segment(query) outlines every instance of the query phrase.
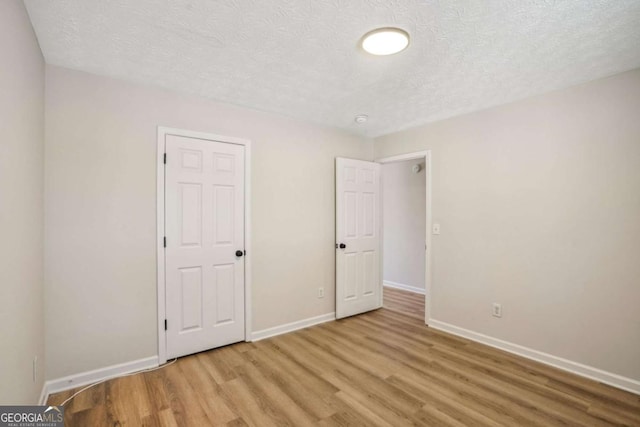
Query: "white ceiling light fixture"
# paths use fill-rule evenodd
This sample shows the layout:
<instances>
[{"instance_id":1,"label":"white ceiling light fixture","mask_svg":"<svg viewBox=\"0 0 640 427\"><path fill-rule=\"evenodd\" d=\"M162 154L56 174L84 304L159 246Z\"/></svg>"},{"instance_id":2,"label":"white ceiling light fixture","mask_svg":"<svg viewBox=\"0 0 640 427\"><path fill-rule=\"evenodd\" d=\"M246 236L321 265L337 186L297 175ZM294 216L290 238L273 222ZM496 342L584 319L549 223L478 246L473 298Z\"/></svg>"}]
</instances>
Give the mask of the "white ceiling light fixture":
<instances>
[{"instance_id":1,"label":"white ceiling light fixture","mask_svg":"<svg viewBox=\"0 0 640 427\"><path fill-rule=\"evenodd\" d=\"M361 43L362 48L367 52L371 54L380 56L396 54L406 49L409 44L409 34L402 29L388 27L390 28L381 28L370 31L363 36Z\"/></svg>"}]
</instances>

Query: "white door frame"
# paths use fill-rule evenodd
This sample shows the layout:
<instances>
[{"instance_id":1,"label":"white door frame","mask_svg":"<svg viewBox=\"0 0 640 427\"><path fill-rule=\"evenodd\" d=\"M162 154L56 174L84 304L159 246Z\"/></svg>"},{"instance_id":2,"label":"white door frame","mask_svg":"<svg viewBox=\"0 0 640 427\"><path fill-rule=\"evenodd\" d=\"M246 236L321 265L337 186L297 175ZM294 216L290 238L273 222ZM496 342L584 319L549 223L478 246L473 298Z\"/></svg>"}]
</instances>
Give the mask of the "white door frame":
<instances>
[{"instance_id":1,"label":"white door frame","mask_svg":"<svg viewBox=\"0 0 640 427\"><path fill-rule=\"evenodd\" d=\"M244 205L244 250L246 251L244 263L245 269L245 341L250 341L252 329L251 324L252 315L251 306L251 259L252 255L251 246L250 196L251 180L250 168L251 164L251 145L249 140L194 131L158 126L157 131L157 310L158 316L157 320L158 340L158 363L163 364L167 362L166 351L166 336L164 325L166 314L165 281L165 250L164 246L165 226L165 169L164 160L166 135L171 135L241 145L245 147Z\"/></svg>"},{"instance_id":2,"label":"white door frame","mask_svg":"<svg viewBox=\"0 0 640 427\"><path fill-rule=\"evenodd\" d=\"M431 316L432 292L432 245L431 241L432 217L432 201L431 197L432 193L432 181L431 150L426 150L377 159L376 162L383 164L391 163L410 160L424 159L425 163L426 195L426 229L425 242L426 244L425 257L425 324L429 324ZM382 179L384 179L384 173L381 173ZM384 200L384 192L381 199ZM383 243L384 241L384 231L383 233ZM384 257L384 251L381 256Z\"/></svg>"}]
</instances>

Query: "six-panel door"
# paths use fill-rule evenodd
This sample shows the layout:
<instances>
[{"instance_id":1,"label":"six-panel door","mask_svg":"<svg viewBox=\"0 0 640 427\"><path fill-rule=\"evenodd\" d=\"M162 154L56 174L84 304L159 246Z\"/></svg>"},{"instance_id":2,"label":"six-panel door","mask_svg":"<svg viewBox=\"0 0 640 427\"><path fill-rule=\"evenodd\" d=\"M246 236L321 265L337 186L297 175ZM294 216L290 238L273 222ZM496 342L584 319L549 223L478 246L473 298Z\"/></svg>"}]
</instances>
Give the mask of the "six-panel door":
<instances>
[{"instance_id":1,"label":"six-panel door","mask_svg":"<svg viewBox=\"0 0 640 427\"><path fill-rule=\"evenodd\" d=\"M167 358L178 357L244 340L244 257L235 255L237 250L244 251L244 146L173 135L167 135L165 140L167 157L165 169L165 228L166 238L165 261L166 274Z\"/></svg>"},{"instance_id":2,"label":"six-panel door","mask_svg":"<svg viewBox=\"0 0 640 427\"><path fill-rule=\"evenodd\" d=\"M381 221L380 195L381 191L380 174L380 165L376 163L352 159L336 158L336 317L341 318L372 310L380 307L382 290L380 270L381 239L380 235Z\"/></svg>"}]
</instances>

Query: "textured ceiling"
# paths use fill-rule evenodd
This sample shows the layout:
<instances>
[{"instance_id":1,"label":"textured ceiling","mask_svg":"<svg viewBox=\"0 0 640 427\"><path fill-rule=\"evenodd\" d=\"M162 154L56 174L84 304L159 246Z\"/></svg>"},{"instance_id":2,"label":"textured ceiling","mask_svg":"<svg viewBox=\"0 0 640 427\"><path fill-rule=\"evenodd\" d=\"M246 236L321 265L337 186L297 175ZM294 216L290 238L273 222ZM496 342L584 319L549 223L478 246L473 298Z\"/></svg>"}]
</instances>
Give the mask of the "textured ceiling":
<instances>
[{"instance_id":1,"label":"textured ceiling","mask_svg":"<svg viewBox=\"0 0 640 427\"><path fill-rule=\"evenodd\" d=\"M230 103L282 114L348 130L371 137L596 79L640 66L640 0L451 0L447 1L405 0L107 0L26 0L26 4L47 63L150 84ZM369 30L384 26L399 26L411 34L411 46L402 53L387 57L373 57L358 49L359 38ZM369 122L360 126L353 122L355 114L369 114Z\"/></svg>"}]
</instances>

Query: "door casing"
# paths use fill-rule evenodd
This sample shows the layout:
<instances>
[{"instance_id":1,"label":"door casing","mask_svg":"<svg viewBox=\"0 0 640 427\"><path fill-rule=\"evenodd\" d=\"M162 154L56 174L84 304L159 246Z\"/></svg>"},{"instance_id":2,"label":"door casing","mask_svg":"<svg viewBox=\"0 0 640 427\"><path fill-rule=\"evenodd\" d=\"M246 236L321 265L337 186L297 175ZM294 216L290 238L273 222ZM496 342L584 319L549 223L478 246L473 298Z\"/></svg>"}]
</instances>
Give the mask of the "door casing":
<instances>
[{"instance_id":1,"label":"door casing","mask_svg":"<svg viewBox=\"0 0 640 427\"><path fill-rule=\"evenodd\" d=\"M244 247L246 252L244 261L245 265L245 279L244 283L245 293L245 341L250 341L252 332L251 321L252 317L251 304L251 262L252 258L251 241L250 203L251 177L250 169L251 163L251 145L249 140L188 130L158 126L157 131L157 228L157 310L158 316L157 320L158 342L158 363L163 364L167 362L166 349L166 336L164 326L166 315L165 274L165 250L164 246L165 226L165 169L164 160L166 135L173 135L232 144L241 145L245 147L244 204L244 234L245 238Z\"/></svg>"}]
</instances>

